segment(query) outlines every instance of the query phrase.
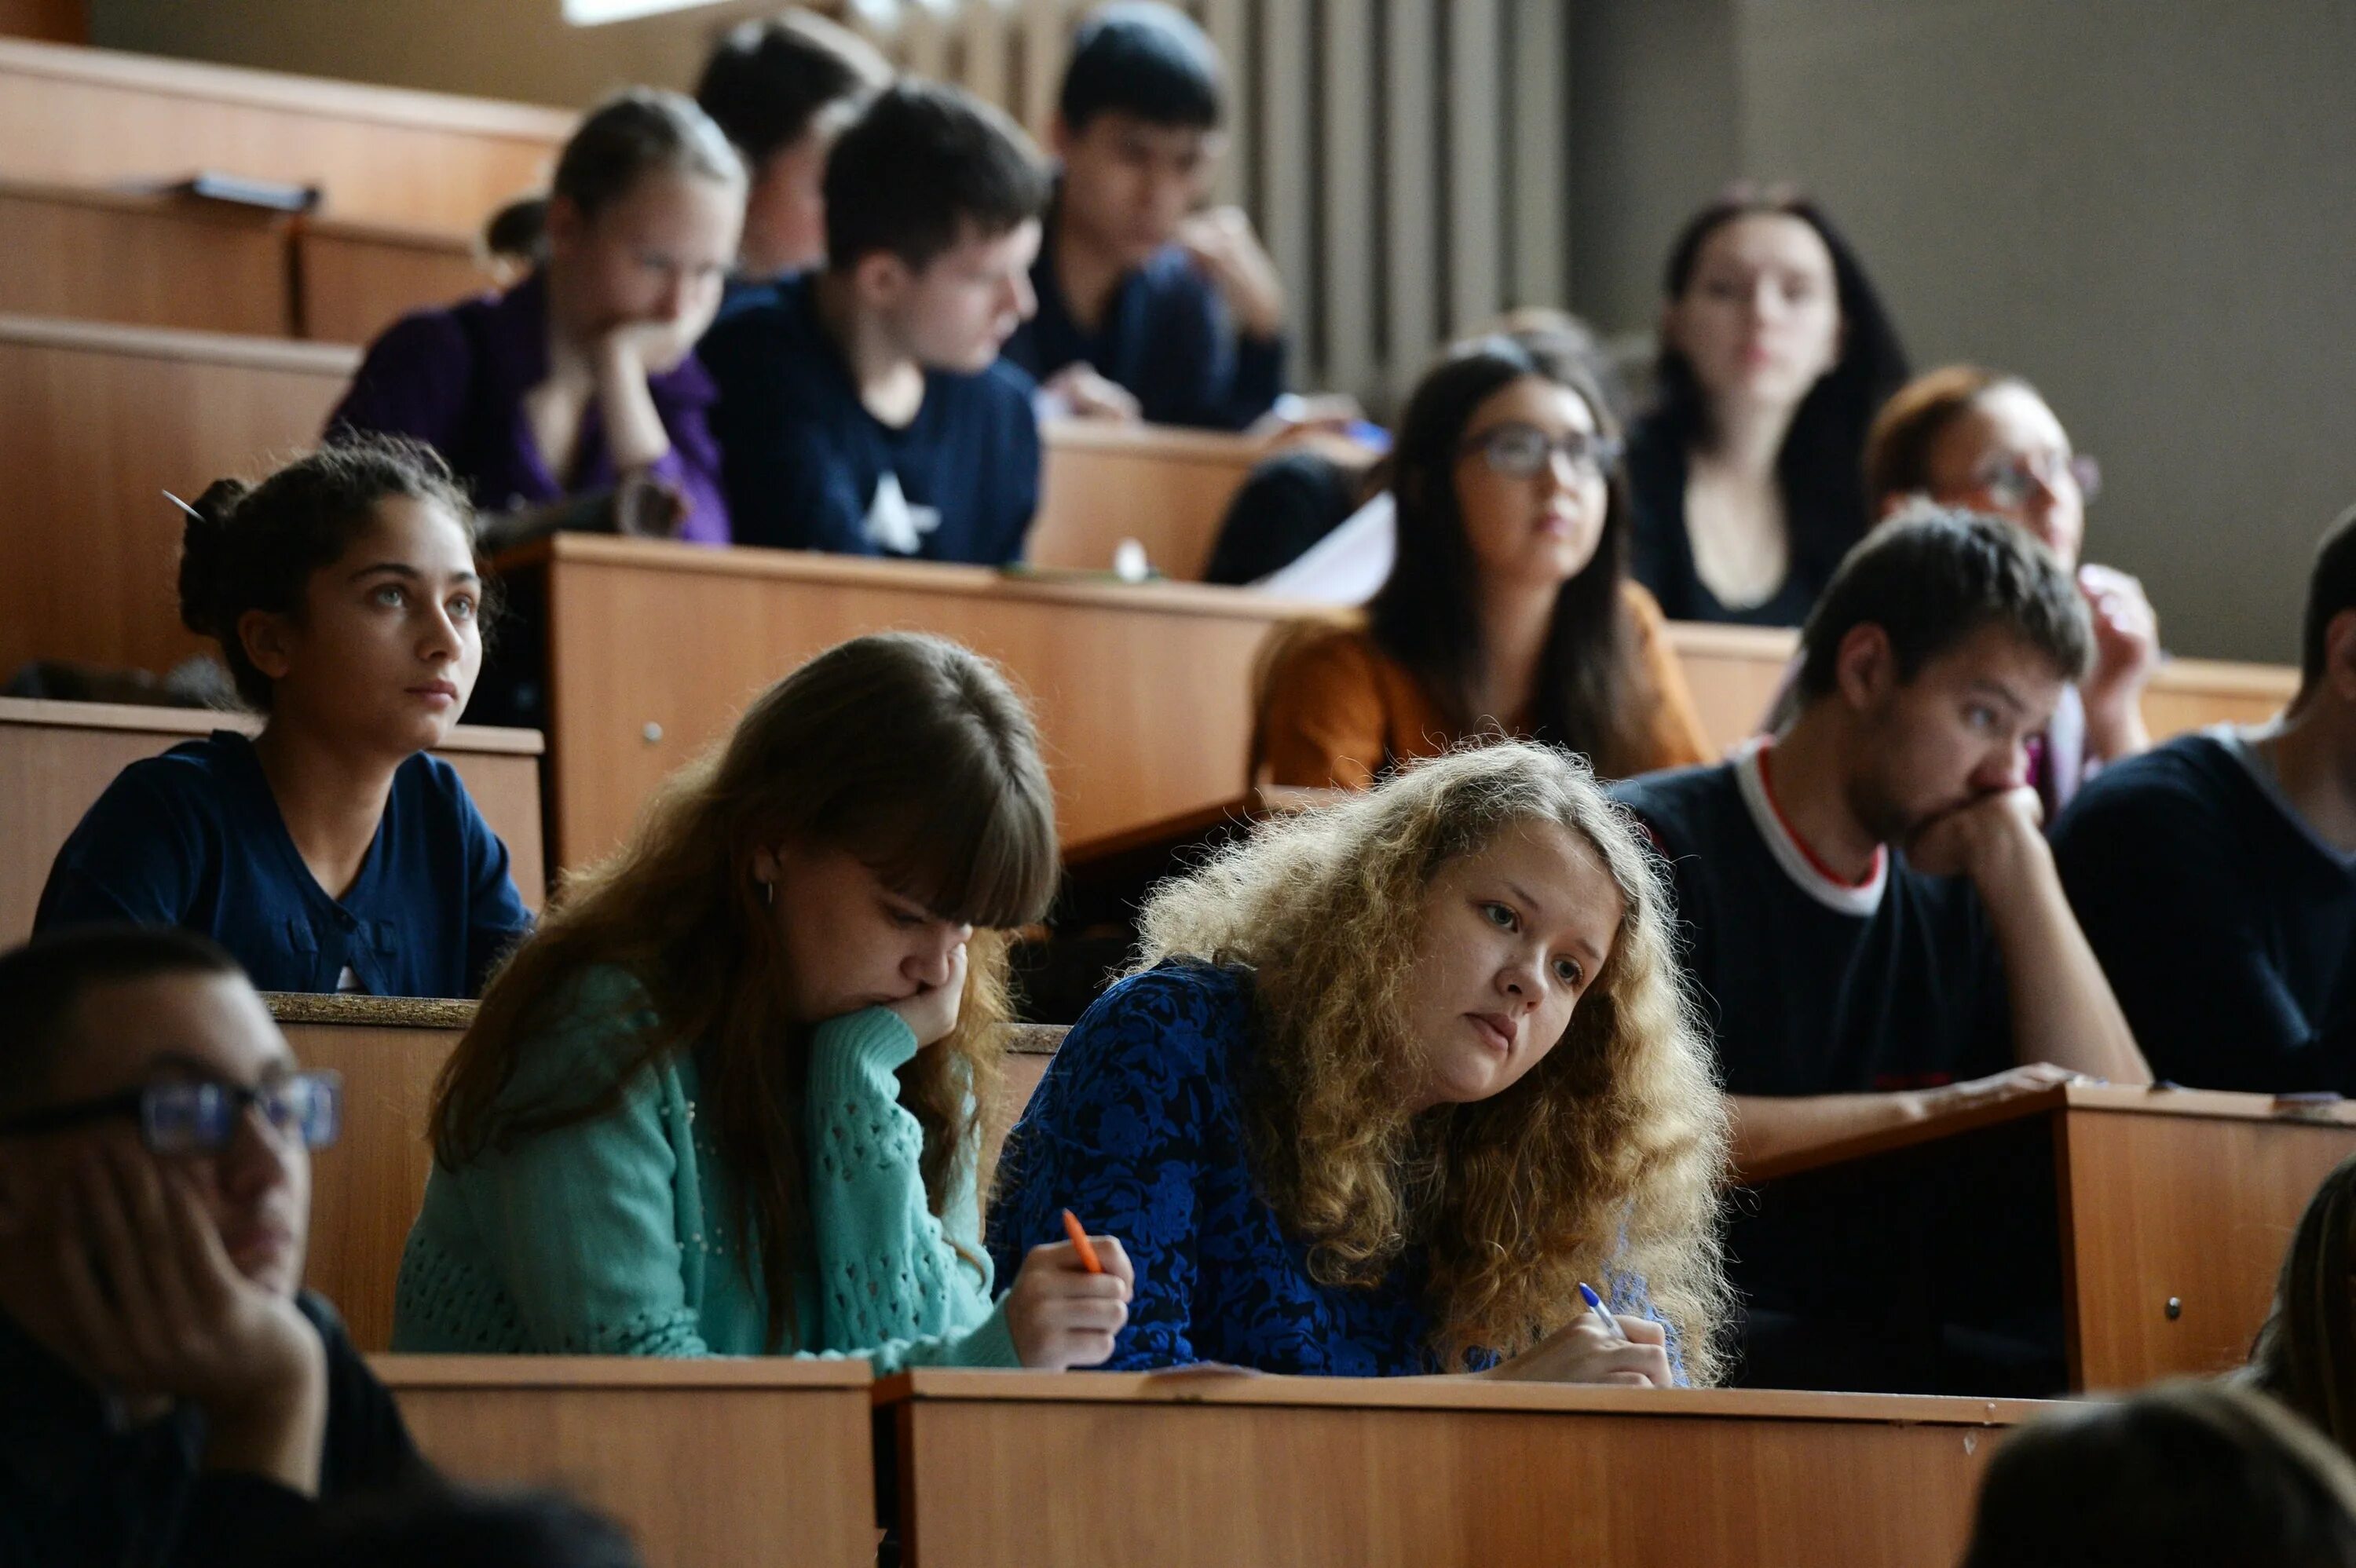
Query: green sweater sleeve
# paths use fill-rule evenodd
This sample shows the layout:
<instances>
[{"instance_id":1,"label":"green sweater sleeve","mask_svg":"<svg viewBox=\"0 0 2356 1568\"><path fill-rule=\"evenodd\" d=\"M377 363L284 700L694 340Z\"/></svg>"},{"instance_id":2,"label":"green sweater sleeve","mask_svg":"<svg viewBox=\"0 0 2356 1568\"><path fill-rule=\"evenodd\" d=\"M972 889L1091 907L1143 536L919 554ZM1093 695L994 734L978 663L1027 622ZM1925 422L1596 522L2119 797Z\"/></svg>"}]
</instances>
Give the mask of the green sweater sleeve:
<instances>
[{"instance_id":1,"label":"green sweater sleeve","mask_svg":"<svg viewBox=\"0 0 2356 1568\"><path fill-rule=\"evenodd\" d=\"M510 1150L487 1156L467 1178L476 1189L473 1208L527 1344L549 1353L700 1357L710 1354L687 1292L683 1253L708 1253L721 1245L692 1204L680 1204L680 1155L691 1148L692 1109L675 1072L657 1065L633 1077L612 1114L534 1136ZM527 1093L584 1093L587 1084L611 1081L616 1051L626 1046L647 1017L617 1010L583 1015L531 1052L516 1089Z\"/></svg>"},{"instance_id":2,"label":"green sweater sleeve","mask_svg":"<svg viewBox=\"0 0 2356 1568\"><path fill-rule=\"evenodd\" d=\"M819 1025L813 1040L807 1104L810 1210L824 1323L822 1349L866 1357L881 1374L905 1365L1017 1366L1002 1308L992 1309L992 1267L981 1240L973 1157L959 1159L942 1217L929 1211L921 1171L923 1128L899 1101L895 1070L916 1056L918 1045L905 1021L886 1008L873 1008Z\"/></svg>"}]
</instances>

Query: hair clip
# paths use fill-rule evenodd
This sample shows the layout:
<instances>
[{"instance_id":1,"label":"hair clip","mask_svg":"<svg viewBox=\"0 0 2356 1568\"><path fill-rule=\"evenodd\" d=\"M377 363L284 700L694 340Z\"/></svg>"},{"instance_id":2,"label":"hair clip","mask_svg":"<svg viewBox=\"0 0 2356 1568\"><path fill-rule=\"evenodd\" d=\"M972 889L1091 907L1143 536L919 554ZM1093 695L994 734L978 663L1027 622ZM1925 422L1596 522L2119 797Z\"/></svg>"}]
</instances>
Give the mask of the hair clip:
<instances>
[{"instance_id":1,"label":"hair clip","mask_svg":"<svg viewBox=\"0 0 2356 1568\"><path fill-rule=\"evenodd\" d=\"M201 523L207 521L203 514L191 505L166 489L160 492L165 497L177 507L190 517Z\"/></svg>"}]
</instances>

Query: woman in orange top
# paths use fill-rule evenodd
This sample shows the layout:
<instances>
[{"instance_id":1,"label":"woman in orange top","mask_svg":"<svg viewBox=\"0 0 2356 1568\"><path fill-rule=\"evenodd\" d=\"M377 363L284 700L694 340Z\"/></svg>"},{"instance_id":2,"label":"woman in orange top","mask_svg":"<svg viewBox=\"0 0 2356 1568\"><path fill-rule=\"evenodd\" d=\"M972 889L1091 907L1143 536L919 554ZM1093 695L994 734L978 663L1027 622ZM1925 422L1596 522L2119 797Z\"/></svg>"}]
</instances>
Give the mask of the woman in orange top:
<instances>
[{"instance_id":1,"label":"woman in orange top","mask_svg":"<svg viewBox=\"0 0 2356 1568\"><path fill-rule=\"evenodd\" d=\"M1651 596L1628 577L1629 506L1618 467L1619 431L1601 396L1583 369L1509 337L1485 337L1460 347L1427 373L1409 400L1394 451L1398 544L1393 571L1358 627L1320 623L1286 632L1265 664L1254 750L1256 778L1280 785L1361 788L1404 760L1440 753L1465 738L1502 732L1554 742L1588 755L1601 776L1617 777L1702 762L1713 755Z\"/></svg>"}]
</instances>

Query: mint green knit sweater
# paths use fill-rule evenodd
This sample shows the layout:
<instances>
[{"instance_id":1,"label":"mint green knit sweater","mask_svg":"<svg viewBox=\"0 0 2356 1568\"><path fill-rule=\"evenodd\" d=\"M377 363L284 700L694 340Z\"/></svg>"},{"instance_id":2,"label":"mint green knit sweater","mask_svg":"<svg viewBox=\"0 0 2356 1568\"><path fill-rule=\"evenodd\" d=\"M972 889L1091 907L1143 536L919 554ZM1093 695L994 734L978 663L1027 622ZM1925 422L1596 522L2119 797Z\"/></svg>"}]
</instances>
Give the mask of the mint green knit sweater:
<instances>
[{"instance_id":1,"label":"mint green knit sweater","mask_svg":"<svg viewBox=\"0 0 2356 1568\"><path fill-rule=\"evenodd\" d=\"M734 1184L698 1115L700 1075L691 1051L640 1073L612 1114L541 1135L455 1171L435 1167L399 1268L392 1349L399 1351L708 1356L765 1353L767 1294L744 1261L749 1236ZM907 1365L1017 1366L980 1234L972 1159L961 1160L942 1217L929 1211L919 1168L922 1128L898 1100L894 1070L916 1054L915 1036L896 1015L878 1007L832 1020L814 1031L804 1133L812 1253L795 1272L794 1353L865 1357L880 1373ZM531 1043L506 1100L517 1104L578 1103L612 1079L619 1054L652 1016L642 989L617 969L591 976L570 1023Z\"/></svg>"}]
</instances>

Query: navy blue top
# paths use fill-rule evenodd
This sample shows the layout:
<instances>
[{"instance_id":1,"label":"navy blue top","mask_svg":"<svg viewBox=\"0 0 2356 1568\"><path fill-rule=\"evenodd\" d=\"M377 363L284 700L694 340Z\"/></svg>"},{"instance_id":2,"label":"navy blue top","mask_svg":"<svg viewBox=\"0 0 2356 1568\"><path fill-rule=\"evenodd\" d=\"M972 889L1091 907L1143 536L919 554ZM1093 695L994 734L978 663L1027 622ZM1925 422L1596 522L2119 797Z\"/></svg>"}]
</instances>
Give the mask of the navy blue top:
<instances>
[{"instance_id":1,"label":"navy blue top","mask_svg":"<svg viewBox=\"0 0 2356 1568\"><path fill-rule=\"evenodd\" d=\"M1161 250L1120 280L1095 332L1080 327L1061 291L1049 245L1044 245L1031 272L1038 311L1005 345L1004 357L1043 381L1075 362L1083 362L1138 397L1145 421L1226 430L1242 430L1269 411L1283 389L1284 338L1258 339L1237 332L1216 287L1175 243Z\"/></svg>"},{"instance_id":2,"label":"navy blue top","mask_svg":"<svg viewBox=\"0 0 2356 1568\"><path fill-rule=\"evenodd\" d=\"M1039 496L1040 449L1029 377L1002 360L975 376L927 370L919 411L905 428L888 427L862 406L848 364L818 319L810 273L743 291L732 299L696 352L721 391L711 422L723 450L723 473L736 543L995 565L1017 560Z\"/></svg>"},{"instance_id":3,"label":"navy blue top","mask_svg":"<svg viewBox=\"0 0 2356 1568\"><path fill-rule=\"evenodd\" d=\"M1323 1285L1309 1275L1307 1245L1288 1235L1252 1177L1242 1108L1254 1050L1248 972L1173 961L1113 985L1072 1028L1005 1147L987 1237L1000 1279L1012 1279L1030 1246L1064 1238L1060 1212L1068 1206L1091 1232L1118 1237L1134 1264L1137 1287L1108 1370L1142 1370L1212 1360L1280 1373L1370 1376L1441 1372L1429 1344L1435 1324L1422 1298L1423 1259L1414 1248L1377 1287ZM1609 1281L1615 1310L1655 1317L1642 1277L1615 1274ZM1672 1371L1686 1381L1675 1329L1668 1339Z\"/></svg>"},{"instance_id":4,"label":"navy blue top","mask_svg":"<svg viewBox=\"0 0 2356 1568\"><path fill-rule=\"evenodd\" d=\"M2270 1093L2331 1091L2356 1095L2356 863L2326 845L2241 754L2238 736L2193 733L2108 766L2085 786L2053 830L2054 859L2072 906L2156 1075L2192 1087Z\"/></svg>"},{"instance_id":5,"label":"navy blue top","mask_svg":"<svg viewBox=\"0 0 2356 1568\"><path fill-rule=\"evenodd\" d=\"M510 879L509 851L479 816L455 768L422 752L397 770L380 827L350 890L339 901L324 891L299 856L249 738L220 731L128 765L94 804L59 852L37 909L35 932L94 923L175 924L203 933L227 947L262 991L334 993L348 965L365 992L383 996L459 997L477 996L493 962L533 923Z\"/></svg>"}]
</instances>

